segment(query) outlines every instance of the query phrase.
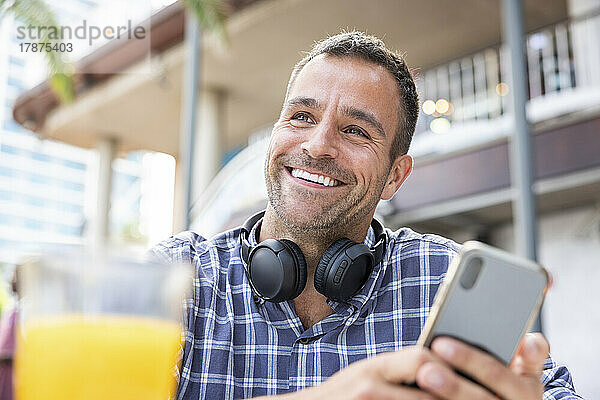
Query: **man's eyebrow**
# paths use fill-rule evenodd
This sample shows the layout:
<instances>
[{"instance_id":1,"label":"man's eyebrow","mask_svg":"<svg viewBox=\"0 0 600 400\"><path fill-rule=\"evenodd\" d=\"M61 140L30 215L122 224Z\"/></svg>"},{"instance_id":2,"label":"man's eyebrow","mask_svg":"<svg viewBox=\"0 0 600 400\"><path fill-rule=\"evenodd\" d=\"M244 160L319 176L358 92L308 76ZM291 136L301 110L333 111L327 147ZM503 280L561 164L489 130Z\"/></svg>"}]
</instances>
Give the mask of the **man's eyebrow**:
<instances>
[{"instance_id":1,"label":"man's eyebrow","mask_svg":"<svg viewBox=\"0 0 600 400\"><path fill-rule=\"evenodd\" d=\"M345 106L343 109L343 114L351 118L360 120L370 125L376 129L382 137L386 138L386 135L382 125L376 117L371 112L350 106ZM288 100L285 104L289 108L299 105L305 106L305 107L319 110L323 108L319 101L313 98L300 96Z\"/></svg>"},{"instance_id":2,"label":"man's eyebrow","mask_svg":"<svg viewBox=\"0 0 600 400\"><path fill-rule=\"evenodd\" d=\"M343 109L343 114L349 117L357 119L362 121L372 126L379 132L381 136L385 138L386 136L385 132L382 125L376 117L371 112L364 110L359 109L351 106L345 106Z\"/></svg>"},{"instance_id":3,"label":"man's eyebrow","mask_svg":"<svg viewBox=\"0 0 600 400\"><path fill-rule=\"evenodd\" d=\"M316 99L308 97L299 96L286 101L286 107L291 107L295 106L300 105L313 109L321 109L322 107L321 105Z\"/></svg>"}]
</instances>

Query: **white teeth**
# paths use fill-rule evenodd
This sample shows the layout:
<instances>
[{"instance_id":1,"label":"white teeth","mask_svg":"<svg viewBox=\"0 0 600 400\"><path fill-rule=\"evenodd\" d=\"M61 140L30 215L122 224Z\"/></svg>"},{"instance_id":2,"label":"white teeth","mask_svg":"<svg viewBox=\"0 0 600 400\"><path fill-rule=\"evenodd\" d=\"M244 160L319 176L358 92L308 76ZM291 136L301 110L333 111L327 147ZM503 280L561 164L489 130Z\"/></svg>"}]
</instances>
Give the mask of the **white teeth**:
<instances>
[{"instance_id":1,"label":"white teeth","mask_svg":"<svg viewBox=\"0 0 600 400\"><path fill-rule=\"evenodd\" d=\"M312 174L306 171L298 169L292 169L291 174L292 176L306 180L321 184L325 186L334 187L332 186L336 186L340 183L332 178L321 175L316 174Z\"/></svg>"}]
</instances>

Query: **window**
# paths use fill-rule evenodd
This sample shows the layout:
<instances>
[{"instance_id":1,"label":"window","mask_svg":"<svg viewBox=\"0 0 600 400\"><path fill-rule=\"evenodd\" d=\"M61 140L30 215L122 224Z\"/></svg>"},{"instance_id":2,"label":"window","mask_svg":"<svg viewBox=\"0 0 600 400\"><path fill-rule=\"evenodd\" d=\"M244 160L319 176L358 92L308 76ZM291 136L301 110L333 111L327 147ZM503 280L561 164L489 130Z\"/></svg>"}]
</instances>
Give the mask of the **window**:
<instances>
[{"instance_id":1,"label":"window","mask_svg":"<svg viewBox=\"0 0 600 400\"><path fill-rule=\"evenodd\" d=\"M76 191L84 191L84 185L80 183L75 182L63 181L62 183L62 187L66 189L68 189Z\"/></svg>"},{"instance_id":2,"label":"window","mask_svg":"<svg viewBox=\"0 0 600 400\"><path fill-rule=\"evenodd\" d=\"M24 225L27 229L36 230L44 230L45 224L42 222L38 220L28 219L30 218L24 218Z\"/></svg>"},{"instance_id":3,"label":"window","mask_svg":"<svg viewBox=\"0 0 600 400\"><path fill-rule=\"evenodd\" d=\"M11 86L19 89L21 92L25 90L25 88L21 80L9 76L7 80L8 87L9 86Z\"/></svg>"},{"instance_id":4,"label":"window","mask_svg":"<svg viewBox=\"0 0 600 400\"><path fill-rule=\"evenodd\" d=\"M15 174L14 170L12 169L7 168L3 167L0 167L0 176L11 177L13 177Z\"/></svg>"},{"instance_id":5,"label":"window","mask_svg":"<svg viewBox=\"0 0 600 400\"><path fill-rule=\"evenodd\" d=\"M84 170L86 169L86 165L84 163L68 160L63 160L62 163L64 166L75 169L80 170Z\"/></svg>"},{"instance_id":6,"label":"window","mask_svg":"<svg viewBox=\"0 0 600 400\"><path fill-rule=\"evenodd\" d=\"M12 119L8 119L4 121L3 125L3 129L14 132L23 132L26 130Z\"/></svg>"},{"instance_id":7,"label":"window","mask_svg":"<svg viewBox=\"0 0 600 400\"><path fill-rule=\"evenodd\" d=\"M79 0L79 2L86 6L90 8L93 8L97 6L97 4L95 2L87 0Z\"/></svg>"},{"instance_id":8,"label":"window","mask_svg":"<svg viewBox=\"0 0 600 400\"><path fill-rule=\"evenodd\" d=\"M26 204L39 207L43 207L46 206L46 201L42 198L41 198L34 196L25 196L25 200Z\"/></svg>"},{"instance_id":9,"label":"window","mask_svg":"<svg viewBox=\"0 0 600 400\"><path fill-rule=\"evenodd\" d=\"M58 203L57 206L58 209L64 211L78 214L82 214L83 212L83 207L80 205L68 203Z\"/></svg>"},{"instance_id":10,"label":"window","mask_svg":"<svg viewBox=\"0 0 600 400\"><path fill-rule=\"evenodd\" d=\"M22 151L16 147L4 144L2 144L0 148L0 151L8 154L17 155L21 154Z\"/></svg>"},{"instance_id":11,"label":"window","mask_svg":"<svg viewBox=\"0 0 600 400\"><path fill-rule=\"evenodd\" d=\"M25 61L11 55L10 57L9 55L9 63L16 66L21 67L25 66Z\"/></svg>"},{"instance_id":12,"label":"window","mask_svg":"<svg viewBox=\"0 0 600 400\"><path fill-rule=\"evenodd\" d=\"M0 214L0 225L9 225L13 223L13 217L9 215L4 214Z\"/></svg>"},{"instance_id":13,"label":"window","mask_svg":"<svg viewBox=\"0 0 600 400\"><path fill-rule=\"evenodd\" d=\"M40 174L31 173L30 175L29 173L29 178L28 180L33 183L43 184L47 184L53 179L38 175Z\"/></svg>"},{"instance_id":14,"label":"window","mask_svg":"<svg viewBox=\"0 0 600 400\"><path fill-rule=\"evenodd\" d=\"M9 191L4 190L0 190L0 201L11 201L13 198L13 193Z\"/></svg>"},{"instance_id":15,"label":"window","mask_svg":"<svg viewBox=\"0 0 600 400\"><path fill-rule=\"evenodd\" d=\"M45 162L49 162L52 161L52 157L49 156L49 155L37 152L30 152L32 159L39 161Z\"/></svg>"},{"instance_id":16,"label":"window","mask_svg":"<svg viewBox=\"0 0 600 400\"><path fill-rule=\"evenodd\" d=\"M7 98L16 99L20 94L20 92L17 87L16 89L14 86L7 86L6 89L6 96ZM12 116L12 111L11 114Z\"/></svg>"},{"instance_id":17,"label":"window","mask_svg":"<svg viewBox=\"0 0 600 400\"><path fill-rule=\"evenodd\" d=\"M57 232L65 235L74 236L80 236L81 234L81 230L79 226L70 226L62 224L56 224L55 229Z\"/></svg>"}]
</instances>

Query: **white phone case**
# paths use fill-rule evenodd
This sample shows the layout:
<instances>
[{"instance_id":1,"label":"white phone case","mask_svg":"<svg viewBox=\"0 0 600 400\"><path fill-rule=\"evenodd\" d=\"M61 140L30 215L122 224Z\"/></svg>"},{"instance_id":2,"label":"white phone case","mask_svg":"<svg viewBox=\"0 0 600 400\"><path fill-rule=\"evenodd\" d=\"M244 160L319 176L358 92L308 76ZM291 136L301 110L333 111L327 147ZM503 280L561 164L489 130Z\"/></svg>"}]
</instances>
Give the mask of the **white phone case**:
<instances>
[{"instance_id":1,"label":"white phone case","mask_svg":"<svg viewBox=\"0 0 600 400\"><path fill-rule=\"evenodd\" d=\"M542 304L549 280L549 275L543 267L536 263L475 241L469 241L464 244L458 257L454 259L450 266L446 277L437 294L432 309L417 344L428 347L437 336L451 336L484 350L498 358L506 365L510 363L524 334L529 330ZM482 264L479 273L475 274L478 264Z\"/></svg>"}]
</instances>

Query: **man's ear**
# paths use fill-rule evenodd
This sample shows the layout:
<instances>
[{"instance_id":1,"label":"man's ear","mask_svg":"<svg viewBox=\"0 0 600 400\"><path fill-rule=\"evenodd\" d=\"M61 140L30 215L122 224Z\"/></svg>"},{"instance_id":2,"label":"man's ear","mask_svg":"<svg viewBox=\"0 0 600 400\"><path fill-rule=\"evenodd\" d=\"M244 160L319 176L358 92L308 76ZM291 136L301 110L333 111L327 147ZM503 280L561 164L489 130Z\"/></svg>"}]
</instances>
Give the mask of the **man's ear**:
<instances>
[{"instance_id":1,"label":"man's ear","mask_svg":"<svg viewBox=\"0 0 600 400\"><path fill-rule=\"evenodd\" d=\"M411 173L413 165L413 158L406 154L396 158L389 173L385 186L381 195L381 200L390 200L392 197Z\"/></svg>"}]
</instances>

